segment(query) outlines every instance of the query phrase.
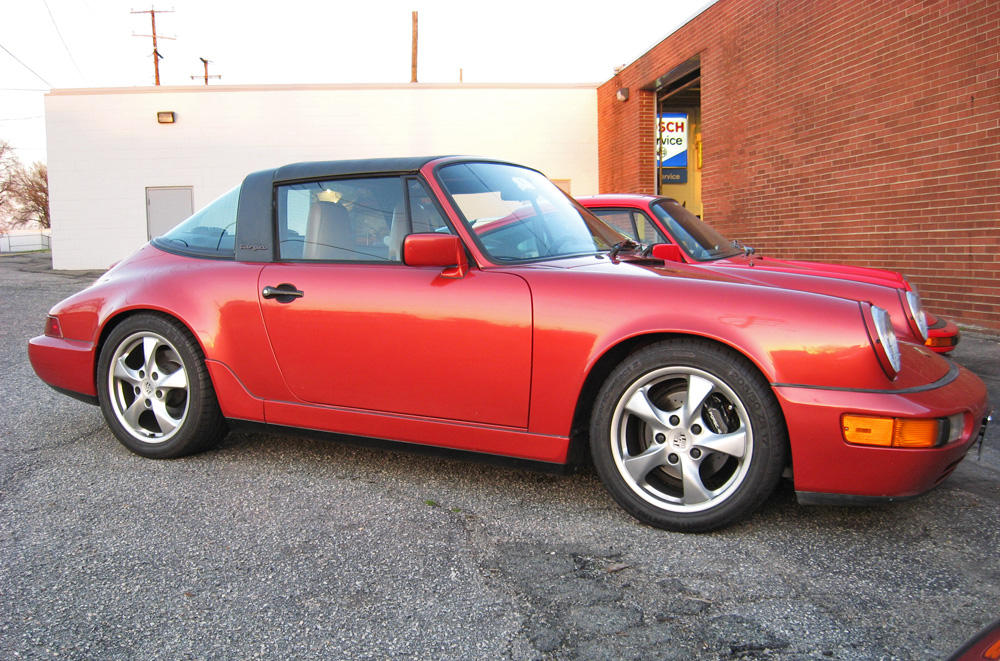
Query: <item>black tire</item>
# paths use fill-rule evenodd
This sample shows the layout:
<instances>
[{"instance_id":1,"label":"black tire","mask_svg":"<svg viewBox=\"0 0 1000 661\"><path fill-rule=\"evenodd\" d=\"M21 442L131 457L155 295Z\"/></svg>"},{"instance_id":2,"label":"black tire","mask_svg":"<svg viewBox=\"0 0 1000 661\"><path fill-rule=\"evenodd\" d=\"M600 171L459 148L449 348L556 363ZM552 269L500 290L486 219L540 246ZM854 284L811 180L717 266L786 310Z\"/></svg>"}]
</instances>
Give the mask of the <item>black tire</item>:
<instances>
[{"instance_id":1,"label":"black tire","mask_svg":"<svg viewBox=\"0 0 1000 661\"><path fill-rule=\"evenodd\" d=\"M199 345L189 331L175 320L159 314L143 313L128 318L112 330L101 351L97 374L98 395L102 411L109 427L122 444L135 453L150 458L175 458L202 451L217 444L228 432Z\"/></svg>"},{"instance_id":2,"label":"black tire","mask_svg":"<svg viewBox=\"0 0 1000 661\"><path fill-rule=\"evenodd\" d=\"M784 469L788 448L787 433L780 407L766 380L747 359L727 347L693 337L656 343L635 351L612 372L599 392L591 418L590 439L594 465L606 488L623 509L640 521L662 529L683 532L705 532L731 524L755 511L773 492Z\"/></svg>"}]
</instances>

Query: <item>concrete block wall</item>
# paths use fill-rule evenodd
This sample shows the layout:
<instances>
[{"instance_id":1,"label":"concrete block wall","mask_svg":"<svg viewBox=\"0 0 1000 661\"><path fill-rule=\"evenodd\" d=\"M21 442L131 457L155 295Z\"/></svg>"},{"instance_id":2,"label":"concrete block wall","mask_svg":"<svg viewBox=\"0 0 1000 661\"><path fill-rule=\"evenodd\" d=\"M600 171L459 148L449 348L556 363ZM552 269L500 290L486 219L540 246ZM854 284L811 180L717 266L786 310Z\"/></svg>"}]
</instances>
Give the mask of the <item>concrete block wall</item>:
<instances>
[{"instance_id":1,"label":"concrete block wall","mask_svg":"<svg viewBox=\"0 0 1000 661\"><path fill-rule=\"evenodd\" d=\"M706 219L725 234L777 256L861 265L904 272L919 288L929 309L966 325L1000 331L1000 4L993 0L845 0L838 2L788 2L781 0L720 0L604 84L598 90L600 186L602 192L655 192L653 92L642 90L677 66L700 54L702 81L703 198ZM630 100L616 101L616 89L630 87Z\"/></svg>"},{"instance_id":2,"label":"concrete block wall","mask_svg":"<svg viewBox=\"0 0 1000 661\"><path fill-rule=\"evenodd\" d=\"M242 181L249 172L298 161L421 155L470 154L507 159L537 168L551 178L569 180L573 194L594 194L598 189L596 85L456 85L414 84L406 85L338 85L241 87L207 86L116 89L54 90L45 97L54 269L103 269L146 243L146 187L192 186L195 211ZM157 124L159 111L176 112L175 124Z\"/></svg>"}]
</instances>

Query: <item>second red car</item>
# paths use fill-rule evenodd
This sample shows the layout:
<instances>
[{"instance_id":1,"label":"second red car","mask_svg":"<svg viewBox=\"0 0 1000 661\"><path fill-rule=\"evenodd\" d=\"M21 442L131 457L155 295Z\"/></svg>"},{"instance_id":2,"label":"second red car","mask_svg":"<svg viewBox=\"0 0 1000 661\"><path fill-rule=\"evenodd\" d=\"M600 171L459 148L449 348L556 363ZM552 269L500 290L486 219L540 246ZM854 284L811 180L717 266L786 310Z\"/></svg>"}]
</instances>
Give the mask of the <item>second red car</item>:
<instances>
[{"instance_id":1,"label":"second red car","mask_svg":"<svg viewBox=\"0 0 1000 661\"><path fill-rule=\"evenodd\" d=\"M643 244L663 243L678 248L673 251L658 251L658 255L712 269L719 269L753 283L814 292L871 302L888 310L892 315L896 332L901 338L922 344L939 353L951 352L959 342L959 330L953 322L941 319L924 310L918 293L899 273L868 268L815 262L782 260L755 254L753 250L725 237L673 199L659 196L627 194L607 194L577 198L580 203L617 230Z\"/></svg>"}]
</instances>

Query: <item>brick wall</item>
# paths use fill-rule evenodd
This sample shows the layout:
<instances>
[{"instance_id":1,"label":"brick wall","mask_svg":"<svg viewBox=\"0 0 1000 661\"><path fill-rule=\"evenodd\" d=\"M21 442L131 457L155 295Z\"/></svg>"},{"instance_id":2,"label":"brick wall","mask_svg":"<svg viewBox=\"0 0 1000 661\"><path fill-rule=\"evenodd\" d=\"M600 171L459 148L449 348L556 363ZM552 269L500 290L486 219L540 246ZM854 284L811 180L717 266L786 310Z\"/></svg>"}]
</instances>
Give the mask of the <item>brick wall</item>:
<instances>
[{"instance_id":1,"label":"brick wall","mask_svg":"<svg viewBox=\"0 0 1000 661\"><path fill-rule=\"evenodd\" d=\"M777 0L720 0L603 85L598 92L600 180L601 192L655 192L653 93L641 89L697 54L701 57L702 88L703 196L706 219L722 231L771 255L869 266L903 272L918 286L929 309L963 324L1000 332L1000 5L996 0L941 1L845 0L816 2ZM614 98L619 87L630 88L630 99L623 103Z\"/></svg>"}]
</instances>

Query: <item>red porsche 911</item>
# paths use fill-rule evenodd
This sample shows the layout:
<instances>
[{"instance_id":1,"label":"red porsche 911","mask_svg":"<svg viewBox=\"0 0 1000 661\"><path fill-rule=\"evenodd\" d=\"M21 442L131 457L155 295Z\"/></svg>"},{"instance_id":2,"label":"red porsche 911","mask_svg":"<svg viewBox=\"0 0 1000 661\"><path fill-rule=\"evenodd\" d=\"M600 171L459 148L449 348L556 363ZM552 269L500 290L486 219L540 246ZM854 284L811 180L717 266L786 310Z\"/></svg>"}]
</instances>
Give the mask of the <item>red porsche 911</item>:
<instances>
[{"instance_id":1,"label":"red porsche 911","mask_svg":"<svg viewBox=\"0 0 1000 661\"><path fill-rule=\"evenodd\" d=\"M660 250L669 259L703 266L710 269L722 269L747 281L870 301L888 310L893 316L896 332L903 338L923 343L937 353L951 352L959 342L959 330L955 323L939 318L924 310L918 292L898 273L868 268L813 262L782 260L756 254L753 249L727 239L673 199L649 195L623 195L605 194L578 198L579 202L611 226L636 241L647 244L663 243L677 248L672 251Z\"/></svg>"},{"instance_id":2,"label":"red porsche 911","mask_svg":"<svg viewBox=\"0 0 1000 661\"><path fill-rule=\"evenodd\" d=\"M534 170L502 161L462 157L427 157L294 164L251 174L237 187L115 266L87 289L54 306L42 334L29 342L30 361L41 379L61 392L99 405L113 434L132 451L151 458L176 458L211 447L230 430L263 430L494 461L562 473L590 459L613 498L639 521L666 529L701 532L729 524L755 511L785 474L803 503L876 502L920 495L943 481L983 435L988 415L987 389L974 374L916 343L897 340L898 323L877 303L750 282L740 275L663 258L661 246L641 247L590 214Z\"/></svg>"}]
</instances>

